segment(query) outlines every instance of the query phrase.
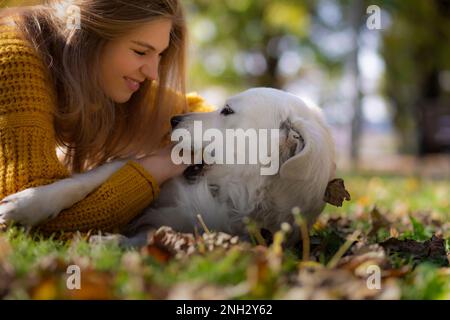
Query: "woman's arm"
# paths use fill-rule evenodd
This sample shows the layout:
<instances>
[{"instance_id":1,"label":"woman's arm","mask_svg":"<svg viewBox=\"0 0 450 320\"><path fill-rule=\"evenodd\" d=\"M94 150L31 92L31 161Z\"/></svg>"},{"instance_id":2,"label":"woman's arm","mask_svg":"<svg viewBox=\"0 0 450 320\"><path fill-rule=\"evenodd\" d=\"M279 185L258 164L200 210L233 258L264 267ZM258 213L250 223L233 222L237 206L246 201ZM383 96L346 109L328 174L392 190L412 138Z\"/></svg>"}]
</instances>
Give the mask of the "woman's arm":
<instances>
[{"instance_id":1,"label":"woman's arm","mask_svg":"<svg viewBox=\"0 0 450 320\"><path fill-rule=\"evenodd\" d=\"M68 170L58 161L55 150L56 144L52 113L55 101L46 74L45 68L42 62L29 44L18 36L14 30L6 31L0 32L0 101L0 198L27 188L49 184L69 176ZM54 219L42 224L42 230L48 232L61 231L86 231L91 229L107 231L116 231L125 225L145 208L158 196L159 186L154 177L137 162L130 161L87 197L70 208L63 211Z\"/></svg>"}]
</instances>

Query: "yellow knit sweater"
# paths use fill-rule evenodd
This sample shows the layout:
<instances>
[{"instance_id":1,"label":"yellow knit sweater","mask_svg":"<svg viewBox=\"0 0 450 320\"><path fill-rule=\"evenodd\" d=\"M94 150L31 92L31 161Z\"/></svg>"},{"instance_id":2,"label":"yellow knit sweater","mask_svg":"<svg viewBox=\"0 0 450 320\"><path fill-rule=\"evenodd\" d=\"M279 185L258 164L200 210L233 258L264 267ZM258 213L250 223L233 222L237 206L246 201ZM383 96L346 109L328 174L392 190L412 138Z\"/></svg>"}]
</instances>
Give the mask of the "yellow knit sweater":
<instances>
[{"instance_id":1,"label":"yellow knit sweater","mask_svg":"<svg viewBox=\"0 0 450 320\"><path fill-rule=\"evenodd\" d=\"M29 43L21 37L12 26L0 26L0 199L8 195L30 187L48 184L69 176L69 172L58 160L55 149L56 143L52 112L57 107L47 80L47 72L42 61ZM80 202L60 213L56 218L41 225L41 230L47 233L58 231L76 231L99 230L114 232L119 230L153 201L159 194L159 187L151 174L134 161L129 161L126 165L110 177L106 182ZM200 97L194 95L188 96L189 111L212 111L211 107L205 105Z\"/></svg>"}]
</instances>

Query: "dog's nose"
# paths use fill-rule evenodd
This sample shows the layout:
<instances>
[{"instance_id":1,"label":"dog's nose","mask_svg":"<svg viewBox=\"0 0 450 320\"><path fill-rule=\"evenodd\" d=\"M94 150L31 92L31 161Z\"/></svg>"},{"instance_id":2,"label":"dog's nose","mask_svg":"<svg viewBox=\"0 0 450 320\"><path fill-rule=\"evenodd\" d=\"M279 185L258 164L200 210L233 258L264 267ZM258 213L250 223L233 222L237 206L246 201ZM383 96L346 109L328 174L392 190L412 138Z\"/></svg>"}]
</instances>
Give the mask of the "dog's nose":
<instances>
[{"instance_id":1,"label":"dog's nose","mask_svg":"<svg viewBox=\"0 0 450 320\"><path fill-rule=\"evenodd\" d=\"M170 121L171 123L172 129L174 129L182 120L182 116L176 116L172 117Z\"/></svg>"}]
</instances>

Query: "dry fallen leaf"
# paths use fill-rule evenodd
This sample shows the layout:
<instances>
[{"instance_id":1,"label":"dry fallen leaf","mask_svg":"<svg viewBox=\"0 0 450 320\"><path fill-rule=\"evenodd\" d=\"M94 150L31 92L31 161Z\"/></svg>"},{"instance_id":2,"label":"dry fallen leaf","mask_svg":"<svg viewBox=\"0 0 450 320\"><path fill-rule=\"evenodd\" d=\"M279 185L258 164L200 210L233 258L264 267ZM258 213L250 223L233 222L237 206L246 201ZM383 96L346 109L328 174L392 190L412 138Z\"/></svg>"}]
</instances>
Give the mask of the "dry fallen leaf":
<instances>
[{"instance_id":1,"label":"dry fallen leaf","mask_svg":"<svg viewBox=\"0 0 450 320\"><path fill-rule=\"evenodd\" d=\"M433 235L431 239L424 242L418 242L414 240L400 240L395 238L391 238L379 244L386 250L389 251L393 251L405 253L414 255L418 258L441 258L445 259L446 257L445 243L443 238Z\"/></svg>"},{"instance_id":2,"label":"dry fallen leaf","mask_svg":"<svg viewBox=\"0 0 450 320\"><path fill-rule=\"evenodd\" d=\"M391 222L384 217L377 208L376 206L371 210L370 215L372 227L369 233L368 232L368 237L372 237L377 235L378 230L382 229L383 228L388 228L391 226Z\"/></svg>"},{"instance_id":3,"label":"dry fallen leaf","mask_svg":"<svg viewBox=\"0 0 450 320\"><path fill-rule=\"evenodd\" d=\"M58 280L55 275L51 275L40 280L39 283L31 288L29 293L32 300L53 300L58 298Z\"/></svg>"},{"instance_id":4,"label":"dry fallen leaf","mask_svg":"<svg viewBox=\"0 0 450 320\"><path fill-rule=\"evenodd\" d=\"M156 260L161 263L166 263L173 258L173 254L170 251L163 247L153 244L149 244L144 248L143 247L142 252L147 255L150 256Z\"/></svg>"},{"instance_id":5,"label":"dry fallen leaf","mask_svg":"<svg viewBox=\"0 0 450 320\"><path fill-rule=\"evenodd\" d=\"M291 300L293 299L298 300L305 299L318 300L329 299L400 299L400 290L396 282L391 279L386 279L389 281L383 281L379 290L375 290L368 287L366 279L355 276L351 271L343 269L311 268L302 268L299 273L294 285L280 298Z\"/></svg>"},{"instance_id":6,"label":"dry fallen leaf","mask_svg":"<svg viewBox=\"0 0 450 320\"><path fill-rule=\"evenodd\" d=\"M345 189L344 180L339 178L330 181L327 186L325 193L324 199L323 200L328 203L338 207L341 207L344 200L350 201L351 199L349 192Z\"/></svg>"},{"instance_id":7,"label":"dry fallen leaf","mask_svg":"<svg viewBox=\"0 0 450 320\"><path fill-rule=\"evenodd\" d=\"M0 285L0 299L1 299L8 294L10 290L10 286L13 281L14 277L14 273L13 268L11 265L7 264L1 264L0 267L0 280L1 278Z\"/></svg>"},{"instance_id":8,"label":"dry fallen leaf","mask_svg":"<svg viewBox=\"0 0 450 320\"><path fill-rule=\"evenodd\" d=\"M149 238L148 245L143 248L143 252L151 256L160 262L165 263L176 256L179 257L193 253L195 250L195 239L193 235L181 233L175 231L169 227L162 227L157 230L150 233Z\"/></svg>"},{"instance_id":9,"label":"dry fallen leaf","mask_svg":"<svg viewBox=\"0 0 450 320\"><path fill-rule=\"evenodd\" d=\"M394 227L390 227L390 237L394 238L398 238L399 236L400 235L398 230Z\"/></svg>"},{"instance_id":10,"label":"dry fallen leaf","mask_svg":"<svg viewBox=\"0 0 450 320\"><path fill-rule=\"evenodd\" d=\"M6 260L9 255L12 251L12 249L6 237L0 236L0 263L2 260Z\"/></svg>"},{"instance_id":11,"label":"dry fallen leaf","mask_svg":"<svg viewBox=\"0 0 450 320\"><path fill-rule=\"evenodd\" d=\"M181 233L175 231L169 227L164 226L149 234L149 238L148 245L141 250L147 254L164 263L173 258L179 258L190 255L197 252L204 253L219 248L227 250L236 245L239 245L239 237L220 232L216 232L204 233L200 236L195 236L189 233Z\"/></svg>"},{"instance_id":12,"label":"dry fallen leaf","mask_svg":"<svg viewBox=\"0 0 450 320\"><path fill-rule=\"evenodd\" d=\"M383 247L377 244L367 244L359 241L353 248L351 254L342 258L337 266L340 269L345 269L354 273L354 275L361 277L367 277L367 272L368 268L375 265L381 268L381 278L399 277L403 276L411 270L407 265L397 269L393 269L389 260Z\"/></svg>"},{"instance_id":13,"label":"dry fallen leaf","mask_svg":"<svg viewBox=\"0 0 450 320\"><path fill-rule=\"evenodd\" d=\"M78 300L106 300L115 298L113 293L114 283L114 279L112 275L107 272L102 272L91 269L82 270L82 274L80 288L79 290L63 290L64 298Z\"/></svg>"},{"instance_id":14,"label":"dry fallen leaf","mask_svg":"<svg viewBox=\"0 0 450 320\"><path fill-rule=\"evenodd\" d=\"M234 297L246 294L249 290L247 283L241 283L237 285L224 286L220 286L212 284L205 283L198 281L194 281L190 282L183 282L179 283L172 287L165 298L165 299L170 300L220 300L233 299Z\"/></svg>"},{"instance_id":15,"label":"dry fallen leaf","mask_svg":"<svg viewBox=\"0 0 450 320\"><path fill-rule=\"evenodd\" d=\"M339 268L354 271L360 266L369 262L372 264L385 268L388 264L387 258L385 254L384 249L377 244L369 245L359 242L353 247L351 254L342 258L339 262L337 266Z\"/></svg>"}]
</instances>

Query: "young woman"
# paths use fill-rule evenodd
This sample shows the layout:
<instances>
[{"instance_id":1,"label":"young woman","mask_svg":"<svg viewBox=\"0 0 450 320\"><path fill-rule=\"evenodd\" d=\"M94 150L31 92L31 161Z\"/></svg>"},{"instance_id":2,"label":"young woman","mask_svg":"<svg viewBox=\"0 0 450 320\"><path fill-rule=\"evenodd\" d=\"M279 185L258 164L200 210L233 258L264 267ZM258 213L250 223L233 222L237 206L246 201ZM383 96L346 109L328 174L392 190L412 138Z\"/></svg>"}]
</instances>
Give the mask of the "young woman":
<instances>
[{"instance_id":1,"label":"young woman","mask_svg":"<svg viewBox=\"0 0 450 320\"><path fill-rule=\"evenodd\" d=\"M170 118L179 112L211 110L196 97L186 100L184 93L186 34L185 18L179 0L75 0L73 1L53 1L41 6L30 7L10 12L0 20L0 198L30 187L47 184L79 172L91 169L111 159L126 158L132 159L97 190L71 208L65 210L54 219L43 223L40 227L44 232L101 230L111 232L118 231L145 208L158 196L159 186L167 180L182 173L186 166L173 164L170 157L171 145L168 140ZM58 145L64 152L60 162L55 149Z\"/></svg>"}]
</instances>

